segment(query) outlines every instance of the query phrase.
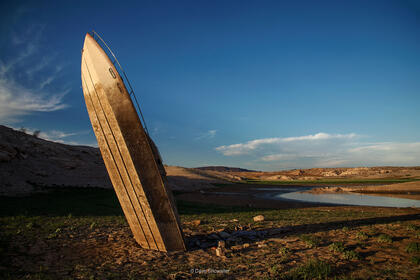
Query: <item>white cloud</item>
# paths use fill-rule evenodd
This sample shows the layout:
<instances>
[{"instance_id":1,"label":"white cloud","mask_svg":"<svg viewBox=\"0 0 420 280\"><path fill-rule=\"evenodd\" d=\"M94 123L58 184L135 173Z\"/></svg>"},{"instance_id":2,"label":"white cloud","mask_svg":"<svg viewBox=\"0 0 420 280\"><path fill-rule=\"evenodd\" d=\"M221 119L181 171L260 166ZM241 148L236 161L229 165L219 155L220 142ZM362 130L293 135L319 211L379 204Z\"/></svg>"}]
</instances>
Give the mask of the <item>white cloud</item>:
<instances>
[{"instance_id":1,"label":"white cloud","mask_svg":"<svg viewBox=\"0 0 420 280\"><path fill-rule=\"evenodd\" d=\"M383 142L379 143L368 144L352 148L347 151L347 156L348 161L352 162L359 161L363 159L368 164L373 164L376 162L380 162L384 165L390 164L393 165L420 165L420 142L410 142L406 143L398 142Z\"/></svg>"},{"instance_id":2,"label":"white cloud","mask_svg":"<svg viewBox=\"0 0 420 280\"><path fill-rule=\"evenodd\" d=\"M67 106L62 100L68 90L58 94L50 95L43 93L36 92L31 89L26 88L21 85L17 84L12 80L0 77L0 122L15 122L19 120L19 117L35 112L48 112L60 110L66 108Z\"/></svg>"},{"instance_id":3,"label":"white cloud","mask_svg":"<svg viewBox=\"0 0 420 280\"><path fill-rule=\"evenodd\" d=\"M240 155L249 154L249 153L265 146L270 145L298 142L307 142L324 140L339 139L343 140L356 138L358 136L354 133L346 134L338 134L316 133L318 134L295 137L277 138L270 138L258 139L242 143L216 147L215 149L223 154L223 155L228 156Z\"/></svg>"},{"instance_id":4,"label":"white cloud","mask_svg":"<svg viewBox=\"0 0 420 280\"><path fill-rule=\"evenodd\" d=\"M336 134L318 133L318 134L294 137L280 138L272 138L258 139L242 143L224 146L220 146L215 149L226 156L240 156L248 162L252 162L255 167L263 169L296 168L320 167L356 166L401 165L420 165L420 142L383 142L369 143L360 141L362 137L354 133L346 134Z\"/></svg>"},{"instance_id":5,"label":"white cloud","mask_svg":"<svg viewBox=\"0 0 420 280\"><path fill-rule=\"evenodd\" d=\"M268 162L277 161L294 160L300 158L314 158L320 156L318 155L309 155L301 154L299 155L295 153L290 153L292 154L272 154L264 156L260 158L263 161Z\"/></svg>"},{"instance_id":6,"label":"white cloud","mask_svg":"<svg viewBox=\"0 0 420 280\"><path fill-rule=\"evenodd\" d=\"M61 139L81 134L82 133L74 132L66 132L57 130L43 131L37 129L29 128L19 128L11 126L15 130L23 131L27 134L33 135L37 132L39 138L40 138L51 141L59 142Z\"/></svg>"},{"instance_id":7,"label":"white cloud","mask_svg":"<svg viewBox=\"0 0 420 280\"><path fill-rule=\"evenodd\" d=\"M216 136L217 130L208 130L207 132L203 133L197 137L196 136L195 140L208 139L214 138Z\"/></svg>"},{"instance_id":8,"label":"white cloud","mask_svg":"<svg viewBox=\"0 0 420 280\"><path fill-rule=\"evenodd\" d=\"M87 133L87 131L72 132L66 132L57 130L41 131L37 129L29 128L20 128L14 127L12 126L13 129L21 131L23 130L26 133L30 135L34 135L37 133L39 138L46 140L63 144L74 145L89 146L94 147L98 147L98 146L97 142L89 142L91 143L81 142L67 139L74 136L78 136Z\"/></svg>"},{"instance_id":9,"label":"white cloud","mask_svg":"<svg viewBox=\"0 0 420 280\"><path fill-rule=\"evenodd\" d=\"M295 137L279 138L284 142L302 141L311 140L309 141L319 140L338 139L349 139L356 138L358 135L354 133L346 134L334 134L320 133L316 133L318 134Z\"/></svg>"},{"instance_id":10,"label":"white cloud","mask_svg":"<svg viewBox=\"0 0 420 280\"><path fill-rule=\"evenodd\" d=\"M54 141L68 137L77 135L79 133L68 133L61 131L55 130L51 130L53 131L45 132L41 132L39 136L41 138L48 140Z\"/></svg>"}]
</instances>

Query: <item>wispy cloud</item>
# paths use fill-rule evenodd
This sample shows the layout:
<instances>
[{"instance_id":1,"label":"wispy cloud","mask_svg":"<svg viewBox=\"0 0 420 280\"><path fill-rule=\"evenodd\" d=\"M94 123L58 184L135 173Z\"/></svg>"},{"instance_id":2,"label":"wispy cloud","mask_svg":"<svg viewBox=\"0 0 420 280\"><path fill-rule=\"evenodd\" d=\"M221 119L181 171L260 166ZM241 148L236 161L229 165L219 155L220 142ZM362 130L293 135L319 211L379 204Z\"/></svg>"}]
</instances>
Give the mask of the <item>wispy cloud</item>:
<instances>
[{"instance_id":1,"label":"wispy cloud","mask_svg":"<svg viewBox=\"0 0 420 280\"><path fill-rule=\"evenodd\" d=\"M46 140L63 144L74 145L89 146L94 147L98 147L97 142L81 142L74 139L74 136L78 137L84 134L89 133L89 131L67 132L58 130L54 130L42 131L37 129L31 128L18 128L12 126L13 129L18 130L24 130L25 133L32 135L37 135L37 137Z\"/></svg>"},{"instance_id":2,"label":"wispy cloud","mask_svg":"<svg viewBox=\"0 0 420 280\"><path fill-rule=\"evenodd\" d=\"M32 79L34 76L34 75L38 73L44 69L50 66L52 62L52 57L50 56L46 57L43 57L39 62L35 64L30 67L27 67L25 73L26 71L27 76Z\"/></svg>"},{"instance_id":3,"label":"wispy cloud","mask_svg":"<svg viewBox=\"0 0 420 280\"><path fill-rule=\"evenodd\" d=\"M316 134L303 136L293 137L279 138L281 137L274 138L270 138L258 139L250 141L243 143L229 145L225 146L225 145L214 148L223 154L223 155L228 156L240 155L247 154L260 148L265 146L296 142L319 141L324 140L339 139L344 140L349 139L353 139L357 137L357 135L353 133L347 134L336 134L318 133Z\"/></svg>"},{"instance_id":4,"label":"wispy cloud","mask_svg":"<svg viewBox=\"0 0 420 280\"><path fill-rule=\"evenodd\" d=\"M259 139L237 144L216 147L215 149L226 156L240 156L245 157L247 161L251 161L257 166L262 169L291 168L316 167L356 166L389 165L420 165L420 142L374 142L376 143L363 142L363 137L355 133L345 134L336 134L318 133L318 134L302 136L282 138L271 138Z\"/></svg>"},{"instance_id":5,"label":"wispy cloud","mask_svg":"<svg viewBox=\"0 0 420 280\"><path fill-rule=\"evenodd\" d=\"M28 43L24 48L24 49L19 52L14 58L10 59L7 63L0 60L0 74L1 76L5 76L16 66L27 58L34 54L37 48L37 46L33 43L32 42L28 42Z\"/></svg>"},{"instance_id":6,"label":"wispy cloud","mask_svg":"<svg viewBox=\"0 0 420 280\"><path fill-rule=\"evenodd\" d=\"M74 136L78 134L79 133L72 132L74 133L69 133L61 131L55 130L51 130L53 131L45 132L41 132L39 136L40 137L47 140L55 141L72 136Z\"/></svg>"},{"instance_id":7,"label":"wispy cloud","mask_svg":"<svg viewBox=\"0 0 420 280\"><path fill-rule=\"evenodd\" d=\"M68 91L64 91L58 94L50 95L46 93L35 92L34 90L24 87L14 82L13 80L0 77L0 121L5 122L14 122L19 121L19 117L35 112L48 112L60 110L65 108L68 106L63 103L63 98Z\"/></svg>"},{"instance_id":8,"label":"wispy cloud","mask_svg":"<svg viewBox=\"0 0 420 280\"><path fill-rule=\"evenodd\" d=\"M56 76L48 76L50 77L46 77L40 84L39 88L42 89L46 86L50 84L54 81L55 77Z\"/></svg>"},{"instance_id":9,"label":"wispy cloud","mask_svg":"<svg viewBox=\"0 0 420 280\"><path fill-rule=\"evenodd\" d=\"M0 122L7 123L20 122L22 117L35 112L50 112L60 110L68 107L63 101L64 96L68 93L70 89L64 89L57 85L53 87L52 84L56 78L57 73L61 71L61 67L54 66L50 58L39 56L40 43L39 42L45 25L38 25L29 28L21 34L12 33L11 38L13 53L7 60L0 60ZM36 74L37 79L32 78ZM50 85L49 90L45 88Z\"/></svg>"},{"instance_id":10,"label":"wispy cloud","mask_svg":"<svg viewBox=\"0 0 420 280\"><path fill-rule=\"evenodd\" d=\"M210 139L215 137L217 133L217 130L209 130L196 137L195 140Z\"/></svg>"}]
</instances>

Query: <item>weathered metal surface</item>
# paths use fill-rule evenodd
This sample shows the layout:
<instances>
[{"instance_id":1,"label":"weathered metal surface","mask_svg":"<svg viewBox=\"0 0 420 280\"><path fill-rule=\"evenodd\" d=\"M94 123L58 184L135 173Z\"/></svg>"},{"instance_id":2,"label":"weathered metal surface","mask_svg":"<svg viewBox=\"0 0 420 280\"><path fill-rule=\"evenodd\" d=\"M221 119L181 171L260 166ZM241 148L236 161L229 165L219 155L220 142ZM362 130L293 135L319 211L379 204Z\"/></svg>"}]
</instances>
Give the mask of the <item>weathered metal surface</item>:
<instances>
[{"instance_id":1,"label":"weathered metal surface","mask_svg":"<svg viewBox=\"0 0 420 280\"><path fill-rule=\"evenodd\" d=\"M145 132L129 95L119 74L106 54L96 41L87 33L85 40L82 55L82 85L87 108L94 132L109 175L125 215L136 240L142 247L163 251L174 251L186 249L177 211L170 191L166 187L166 178L164 170L157 148Z\"/></svg>"}]
</instances>

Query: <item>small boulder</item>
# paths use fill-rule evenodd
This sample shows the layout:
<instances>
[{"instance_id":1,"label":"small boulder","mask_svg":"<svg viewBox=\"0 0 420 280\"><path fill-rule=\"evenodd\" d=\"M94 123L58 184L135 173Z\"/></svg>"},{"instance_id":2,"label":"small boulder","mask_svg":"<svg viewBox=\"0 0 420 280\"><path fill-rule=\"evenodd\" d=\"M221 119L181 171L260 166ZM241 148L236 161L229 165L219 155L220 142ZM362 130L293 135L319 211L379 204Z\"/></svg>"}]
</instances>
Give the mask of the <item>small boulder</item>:
<instances>
[{"instance_id":1,"label":"small boulder","mask_svg":"<svg viewBox=\"0 0 420 280\"><path fill-rule=\"evenodd\" d=\"M235 250L241 250L243 248L242 245L234 245L230 247L232 248L230 249Z\"/></svg>"},{"instance_id":2,"label":"small boulder","mask_svg":"<svg viewBox=\"0 0 420 280\"><path fill-rule=\"evenodd\" d=\"M265 220L265 217L262 215L258 215L254 217L253 216L253 220L256 222L260 222Z\"/></svg>"},{"instance_id":3,"label":"small boulder","mask_svg":"<svg viewBox=\"0 0 420 280\"><path fill-rule=\"evenodd\" d=\"M226 245L225 241L218 241L218 247L216 249L216 256L222 257L220 256L225 256L225 249L226 251L225 247Z\"/></svg>"},{"instance_id":4,"label":"small boulder","mask_svg":"<svg viewBox=\"0 0 420 280\"><path fill-rule=\"evenodd\" d=\"M216 248L216 256L221 257L225 255L224 252L225 251L221 248Z\"/></svg>"},{"instance_id":5,"label":"small boulder","mask_svg":"<svg viewBox=\"0 0 420 280\"><path fill-rule=\"evenodd\" d=\"M197 219L198 220L194 220L190 223L195 226L199 226L201 224L201 220Z\"/></svg>"}]
</instances>

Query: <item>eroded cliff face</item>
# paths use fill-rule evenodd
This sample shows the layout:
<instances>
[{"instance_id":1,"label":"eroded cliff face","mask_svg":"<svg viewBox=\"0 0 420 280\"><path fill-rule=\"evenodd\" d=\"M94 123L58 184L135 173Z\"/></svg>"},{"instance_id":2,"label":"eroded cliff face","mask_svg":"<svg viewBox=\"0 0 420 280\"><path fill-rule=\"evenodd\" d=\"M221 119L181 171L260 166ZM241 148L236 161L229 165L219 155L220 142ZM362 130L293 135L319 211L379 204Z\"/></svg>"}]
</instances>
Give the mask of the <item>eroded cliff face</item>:
<instances>
[{"instance_id":1,"label":"eroded cliff face","mask_svg":"<svg viewBox=\"0 0 420 280\"><path fill-rule=\"evenodd\" d=\"M98 148L86 146L73 146L49 141L0 125L0 195L23 195L45 190L45 187L90 187L113 188ZM222 183L235 178L231 175L210 171L204 171L174 166L165 166L169 187L174 190L196 190L214 187L211 183Z\"/></svg>"},{"instance_id":2,"label":"eroded cliff face","mask_svg":"<svg viewBox=\"0 0 420 280\"><path fill-rule=\"evenodd\" d=\"M74 146L48 141L4 126L0 126L0 194L5 195L16 195L29 193L40 190L43 187L64 187L68 186L113 188L111 184L98 149L93 147L83 146Z\"/></svg>"}]
</instances>

